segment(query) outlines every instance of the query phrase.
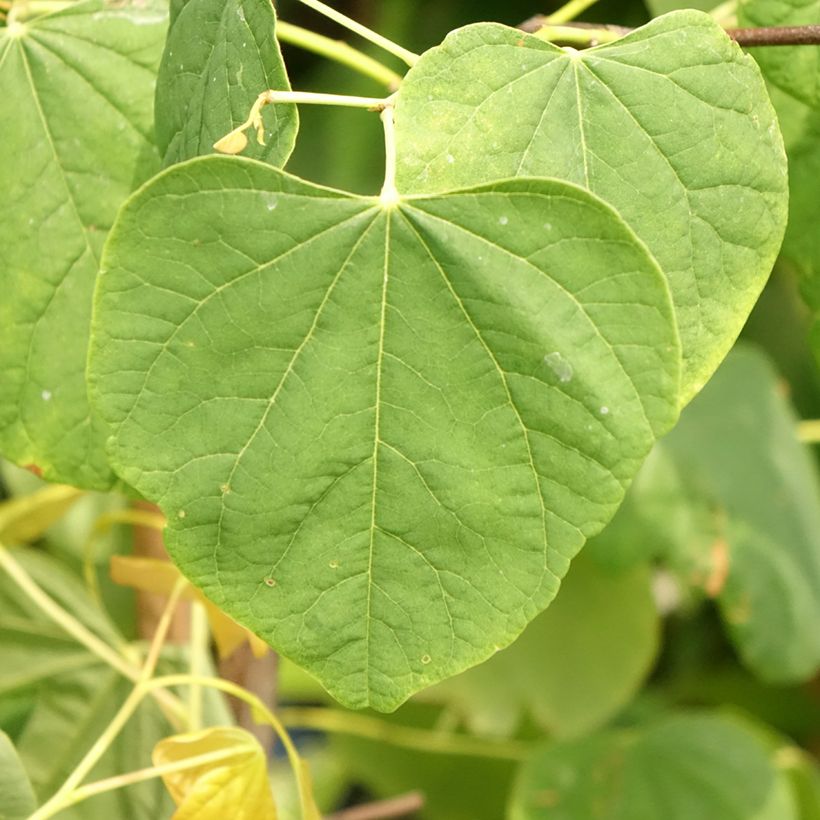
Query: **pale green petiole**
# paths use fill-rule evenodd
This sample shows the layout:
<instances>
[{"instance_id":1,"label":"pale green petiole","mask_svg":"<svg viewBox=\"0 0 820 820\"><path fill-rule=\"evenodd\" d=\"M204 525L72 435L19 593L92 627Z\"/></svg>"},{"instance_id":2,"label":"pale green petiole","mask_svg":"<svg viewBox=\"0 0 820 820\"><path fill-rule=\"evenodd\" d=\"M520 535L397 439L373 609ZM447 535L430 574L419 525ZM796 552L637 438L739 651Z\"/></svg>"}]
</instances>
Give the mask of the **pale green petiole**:
<instances>
[{"instance_id":1,"label":"pale green petiole","mask_svg":"<svg viewBox=\"0 0 820 820\"><path fill-rule=\"evenodd\" d=\"M414 65L420 56L395 43L329 6L319 0L299 0L305 5L325 16L354 33L364 38L397 57L410 66Z\"/></svg>"},{"instance_id":2,"label":"pale green petiole","mask_svg":"<svg viewBox=\"0 0 820 820\"><path fill-rule=\"evenodd\" d=\"M276 29L276 36L280 41L306 50L335 61L377 81L393 92L397 89L402 79L399 74L371 57L343 41L333 39L301 27L279 20Z\"/></svg>"}]
</instances>

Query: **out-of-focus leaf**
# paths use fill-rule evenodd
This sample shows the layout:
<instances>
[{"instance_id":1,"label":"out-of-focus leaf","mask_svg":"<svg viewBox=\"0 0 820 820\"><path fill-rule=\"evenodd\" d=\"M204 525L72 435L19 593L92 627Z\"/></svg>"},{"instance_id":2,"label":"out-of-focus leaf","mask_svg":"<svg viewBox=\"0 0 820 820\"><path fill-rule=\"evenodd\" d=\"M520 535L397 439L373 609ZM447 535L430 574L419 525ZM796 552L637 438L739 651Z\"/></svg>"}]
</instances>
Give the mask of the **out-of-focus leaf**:
<instances>
[{"instance_id":1,"label":"out-of-focus leaf","mask_svg":"<svg viewBox=\"0 0 820 820\"><path fill-rule=\"evenodd\" d=\"M657 445L657 451L647 464L648 476L639 476L618 521L591 547L599 556L616 555L624 542L627 553L636 553L629 539L646 540L646 554L664 557L691 584L717 599L731 635L744 661L759 675L773 682L799 681L812 675L820 665L820 485L810 451L796 439L796 419L766 358L749 347L734 351L699 397L684 412L676 429Z\"/></svg>"},{"instance_id":2,"label":"out-of-focus leaf","mask_svg":"<svg viewBox=\"0 0 820 820\"><path fill-rule=\"evenodd\" d=\"M173 820L276 820L276 810L267 775L266 756L258 741L247 731L237 728L214 727L203 731L166 738L157 743L153 753L153 763L157 766L184 761L207 754L213 759L187 769L163 774L163 779L177 806Z\"/></svg>"},{"instance_id":3,"label":"out-of-focus leaf","mask_svg":"<svg viewBox=\"0 0 820 820\"><path fill-rule=\"evenodd\" d=\"M34 792L27 774L13 744L6 734L0 731L0 820L25 820L33 813L37 806Z\"/></svg>"},{"instance_id":4,"label":"out-of-focus leaf","mask_svg":"<svg viewBox=\"0 0 820 820\"><path fill-rule=\"evenodd\" d=\"M685 714L668 717L645 728L605 732L576 741L545 745L522 769L511 800L509 818L517 820L693 820L797 820L796 808L785 780L775 768L766 747L753 730L736 719L706 714Z\"/></svg>"},{"instance_id":5,"label":"out-of-focus leaf","mask_svg":"<svg viewBox=\"0 0 820 820\"><path fill-rule=\"evenodd\" d=\"M798 808L798 814L799 820L820 820L820 769L816 759L803 751L792 747L786 747L777 753L776 760L789 778Z\"/></svg>"},{"instance_id":6,"label":"out-of-focus leaf","mask_svg":"<svg viewBox=\"0 0 820 820\"><path fill-rule=\"evenodd\" d=\"M0 161L0 280L3 290L0 306L2 391L0 395L0 451L19 465L33 464L48 479L88 488L107 489L114 480L104 453L104 430L88 408L85 369L92 294L104 239L124 198L158 169L159 159L153 144L153 90L168 14L162 2L86 0L56 12L0 28L0 132L4 137Z\"/></svg>"},{"instance_id":7,"label":"out-of-focus leaf","mask_svg":"<svg viewBox=\"0 0 820 820\"><path fill-rule=\"evenodd\" d=\"M421 694L422 699L445 703L459 714L471 730L479 734L513 734L526 714L550 734L562 737L583 734L600 725L628 700L644 680L658 646L658 617L650 587L650 570L643 565L621 572L605 571L595 562L583 556L574 563L553 605L529 625L517 642L480 665Z\"/></svg>"},{"instance_id":8,"label":"out-of-focus leaf","mask_svg":"<svg viewBox=\"0 0 820 820\"><path fill-rule=\"evenodd\" d=\"M214 151L214 143L246 120L259 94L269 89L286 90L290 88L275 33L276 19L271 0L188 0L183 4L177 3L157 80L156 101L158 143L167 165ZM294 146L298 123L296 108L292 105L271 105L262 112L266 145L259 145L254 134L249 142L247 155L280 166L284 165Z\"/></svg>"},{"instance_id":9,"label":"out-of-focus leaf","mask_svg":"<svg viewBox=\"0 0 820 820\"><path fill-rule=\"evenodd\" d=\"M182 575L177 567L170 562L157 559L131 556L113 556L111 562L111 576L116 583L146 592L169 596ZM182 593L183 598L198 601L205 605L210 626L220 657L227 658L245 641L249 642L253 654L257 657L263 657L269 650L268 645L248 630L240 625L211 602L197 589L189 585Z\"/></svg>"},{"instance_id":10,"label":"out-of-focus leaf","mask_svg":"<svg viewBox=\"0 0 820 820\"><path fill-rule=\"evenodd\" d=\"M486 757L416 751L398 747L386 742L336 734L330 741L330 748L341 761L351 786L363 786L377 798L384 799L418 789L425 795L425 805L419 816L425 820L497 820L505 816L505 804L518 763L512 760L493 758L491 750ZM427 705L412 703L403 707L396 714L384 717L385 722L432 729L434 736L437 722L443 713Z\"/></svg>"},{"instance_id":11,"label":"out-of-focus leaf","mask_svg":"<svg viewBox=\"0 0 820 820\"><path fill-rule=\"evenodd\" d=\"M64 485L51 485L43 488L32 494L9 499L0 503L0 539L7 544L31 542L42 536L47 529L64 515L74 502L82 496L82 491L76 488Z\"/></svg>"},{"instance_id":12,"label":"out-of-focus leaf","mask_svg":"<svg viewBox=\"0 0 820 820\"><path fill-rule=\"evenodd\" d=\"M765 47L750 50L762 69L768 81L805 103L820 110L820 47L803 45L790 47ZM820 0L744 0L738 4L738 20L741 25L754 26L799 26L817 24L820 19Z\"/></svg>"},{"instance_id":13,"label":"out-of-focus leaf","mask_svg":"<svg viewBox=\"0 0 820 820\"><path fill-rule=\"evenodd\" d=\"M18 740L18 749L40 801L52 795L107 726L134 685L106 666L99 665L83 671L59 676L41 686L35 706ZM168 724L151 698L145 700L92 772L89 779L95 780L146 767L150 762L151 749L169 730ZM170 814L171 804L160 781L153 780L98 795L65 811L60 820L87 820L91 818L127 818L131 820L153 820Z\"/></svg>"}]
</instances>

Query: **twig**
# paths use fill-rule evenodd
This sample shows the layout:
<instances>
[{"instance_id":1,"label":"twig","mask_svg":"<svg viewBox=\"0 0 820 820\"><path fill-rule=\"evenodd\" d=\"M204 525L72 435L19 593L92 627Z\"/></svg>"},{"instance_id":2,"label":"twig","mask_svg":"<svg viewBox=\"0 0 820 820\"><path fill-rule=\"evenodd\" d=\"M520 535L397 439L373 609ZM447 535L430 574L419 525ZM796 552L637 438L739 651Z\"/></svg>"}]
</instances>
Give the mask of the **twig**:
<instances>
[{"instance_id":1,"label":"twig","mask_svg":"<svg viewBox=\"0 0 820 820\"><path fill-rule=\"evenodd\" d=\"M636 29L616 25L580 23L566 23L562 25L555 25L547 15L535 15L519 25L518 28L528 33L544 35L544 30L548 29L551 36L546 39L558 43L566 42L575 45L583 41L589 44L612 40L630 33ZM820 45L820 25L809 25L805 26L793 26L746 28L730 28L725 30L728 36L743 47L814 45ZM609 36L601 37L599 32L606 32Z\"/></svg>"},{"instance_id":2,"label":"twig","mask_svg":"<svg viewBox=\"0 0 820 820\"><path fill-rule=\"evenodd\" d=\"M754 28L731 28L726 30L728 35L742 46L750 47L757 46L820 45L820 25L764 27Z\"/></svg>"},{"instance_id":3,"label":"twig","mask_svg":"<svg viewBox=\"0 0 820 820\"><path fill-rule=\"evenodd\" d=\"M385 820L392 818L404 817L422 809L424 805L424 796L421 792L415 791L397 797L361 805L342 810L327 817L326 820Z\"/></svg>"}]
</instances>

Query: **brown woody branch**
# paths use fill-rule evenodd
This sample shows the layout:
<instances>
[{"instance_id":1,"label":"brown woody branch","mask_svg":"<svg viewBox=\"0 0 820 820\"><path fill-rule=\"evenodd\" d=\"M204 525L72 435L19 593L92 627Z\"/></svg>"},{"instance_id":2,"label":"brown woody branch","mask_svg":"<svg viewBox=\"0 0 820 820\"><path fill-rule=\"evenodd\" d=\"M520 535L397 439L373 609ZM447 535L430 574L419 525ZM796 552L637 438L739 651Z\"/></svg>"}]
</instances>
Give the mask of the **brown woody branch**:
<instances>
[{"instance_id":1,"label":"brown woody branch","mask_svg":"<svg viewBox=\"0 0 820 820\"><path fill-rule=\"evenodd\" d=\"M726 30L727 35L743 47L814 45L820 45L820 25L767 27L751 28L730 28ZM535 33L546 27L565 29L588 29L597 32L606 32L612 34L612 39L629 33L635 29L616 25L580 23L565 23L560 26L552 26L548 15L535 15L519 25L518 28L529 33Z\"/></svg>"},{"instance_id":2,"label":"brown woody branch","mask_svg":"<svg viewBox=\"0 0 820 820\"><path fill-rule=\"evenodd\" d=\"M419 792L412 792L386 800L379 801L345 809L330 816L327 820L385 820L389 818L405 817L418 811L424 806L424 796Z\"/></svg>"}]
</instances>

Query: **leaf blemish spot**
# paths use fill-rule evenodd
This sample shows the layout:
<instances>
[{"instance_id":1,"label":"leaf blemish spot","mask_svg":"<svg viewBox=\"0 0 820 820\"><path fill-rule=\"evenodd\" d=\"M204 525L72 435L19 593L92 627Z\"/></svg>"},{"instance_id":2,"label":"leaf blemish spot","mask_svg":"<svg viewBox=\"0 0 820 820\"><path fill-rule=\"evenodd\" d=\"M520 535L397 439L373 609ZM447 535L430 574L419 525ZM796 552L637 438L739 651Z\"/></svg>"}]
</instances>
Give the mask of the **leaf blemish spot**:
<instances>
[{"instance_id":1,"label":"leaf blemish spot","mask_svg":"<svg viewBox=\"0 0 820 820\"><path fill-rule=\"evenodd\" d=\"M46 389L42 391L41 396L42 400L47 402L51 400L52 396L52 392L51 391Z\"/></svg>"},{"instance_id":2,"label":"leaf blemish spot","mask_svg":"<svg viewBox=\"0 0 820 820\"><path fill-rule=\"evenodd\" d=\"M329 567L332 569L337 569L339 566L339 561L335 559L329 562Z\"/></svg>"},{"instance_id":3,"label":"leaf blemish spot","mask_svg":"<svg viewBox=\"0 0 820 820\"><path fill-rule=\"evenodd\" d=\"M501 216L498 221L500 225L504 226L508 225L510 219L506 216Z\"/></svg>"},{"instance_id":4,"label":"leaf blemish spot","mask_svg":"<svg viewBox=\"0 0 820 820\"><path fill-rule=\"evenodd\" d=\"M231 490L230 491L230 486L226 483L221 485L220 486L220 491L224 494L229 494Z\"/></svg>"},{"instance_id":5,"label":"leaf blemish spot","mask_svg":"<svg viewBox=\"0 0 820 820\"><path fill-rule=\"evenodd\" d=\"M610 411L610 409L606 406L601 406L599 410L600 415L608 415Z\"/></svg>"},{"instance_id":6,"label":"leaf blemish spot","mask_svg":"<svg viewBox=\"0 0 820 820\"><path fill-rule=\"evenodd\" d=\"M430 663L432 659L431 659L430 655L426 654L422 656L421 660L422 664L426 665Z\"/></svg>"},{"instance_id":7,"label":"leaf blemish spot","mask_svg":"<svg viewBox=\"0 0 820 820\"><path fill-rule=\"evenodd\" d=\"M180 509L177 514L178 518L183 519L187 516L185 510Z\"/></svg>"},{"instance_id":8,"label":"leaf blemish spot","mask_svg":"<svg viewBox=\"0 0 820 820\"><path fill-rule=\"evenodd\" d=\"M269 587L275 587L277 583L275 579L270 577L266 577L264 580L265 585Z\"/></svg>"},{"instance_id":9,"label":"leaf blemish spot","mask_svg":"<svg viewBox=\"0 0 820 820\"><path fill-rule=\"evenodd\" d=\"M561 383L567 383L571 381L573 377L573 368L569 361L559 352L555 351L544 356L543 361L552 371Z\"/></svg>"}]
</instances>

